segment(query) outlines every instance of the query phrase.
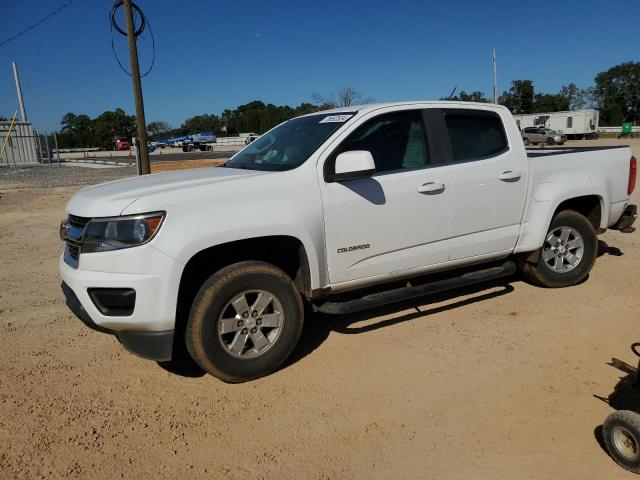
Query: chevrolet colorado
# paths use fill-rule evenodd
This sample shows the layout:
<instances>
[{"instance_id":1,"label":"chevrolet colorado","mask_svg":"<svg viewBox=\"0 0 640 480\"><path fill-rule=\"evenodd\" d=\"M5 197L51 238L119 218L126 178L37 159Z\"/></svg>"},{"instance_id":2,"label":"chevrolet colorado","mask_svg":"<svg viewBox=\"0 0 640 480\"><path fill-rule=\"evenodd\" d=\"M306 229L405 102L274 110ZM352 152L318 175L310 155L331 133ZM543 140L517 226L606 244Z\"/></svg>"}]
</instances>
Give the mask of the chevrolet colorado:
<instances>
[{"instance_id":1,"label":"chevrolet colorado","mask_svg":"<svg viewBox=\"0 0 640 480\"><path fill-rule=\"evenodd\" d=\"M597 234L609 228L632 232L637 208L627 202L635 185L636 161L628 147L558 148L527 152L514 118L506 108L497 105L456 102L408 102L357 106L311 114L286 121L255 140L220 167L163 173L116 181L80 190L67 204L68 217L59 229L66 246L59 263L67 305L88 327L115 335L127 350L156 361L170 361L182 347L202 369L227 382L240 382L266 375L281 366L294 349L302 331L305 303L326 313L347 313L513 274L518 268L528 280L545 287L567 287L585 280L597 256Z\"/></svg>"}]
</instances>

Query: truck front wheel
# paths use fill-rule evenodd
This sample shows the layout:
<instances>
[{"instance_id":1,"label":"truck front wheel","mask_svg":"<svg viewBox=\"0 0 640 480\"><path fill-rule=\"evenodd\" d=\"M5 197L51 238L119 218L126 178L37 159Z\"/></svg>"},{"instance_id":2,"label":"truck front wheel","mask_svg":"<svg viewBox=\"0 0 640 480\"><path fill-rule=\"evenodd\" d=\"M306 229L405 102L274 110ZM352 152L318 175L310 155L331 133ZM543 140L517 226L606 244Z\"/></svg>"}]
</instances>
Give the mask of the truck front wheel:
<instances>
[{"instance_id":1,"label":"truck front wheel","mask_svg":"<svg viewBox=\"0 0 640 480\"><path fill-rule=\"evenodd\" d=\"M521 266L522 273L529 281L545 287L558 288L572 286L580 283L588 276L597 256L597 237L594 227L585 216L576 211L566 210L560 212L553 218L543 246L538 253L537 262L524 261Z\"/></svg>"},{"instance_id":2,"label":"truck front wheel","mask_svg":"<svg viewBox=\"0 0 640 480\"><path fill-rule=\"evenodd\" d=\"M280 367L293 351L298 342L302 331L304 312L301 296L290 277L280 269L266 262L246 261L233 264L213 274L201 287L193 303L188 320L185 338L188 351L201 368L225 382L237 383L261 377L270 373Z\"/></svg>"}]
</instances>

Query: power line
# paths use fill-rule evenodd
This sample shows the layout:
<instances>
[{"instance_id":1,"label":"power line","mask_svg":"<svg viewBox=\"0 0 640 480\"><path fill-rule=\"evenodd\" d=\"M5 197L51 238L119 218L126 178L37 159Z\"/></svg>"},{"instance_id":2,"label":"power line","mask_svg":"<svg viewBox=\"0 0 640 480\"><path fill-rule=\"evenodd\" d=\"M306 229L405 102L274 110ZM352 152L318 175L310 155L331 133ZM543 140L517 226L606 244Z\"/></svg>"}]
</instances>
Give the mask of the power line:
<instances>
[{"instance_id":1,"label":"power line","mask_svg":"<svg viewBox=\"0 0 640 480\"><path fill-rule=\"evenodd\" d=\"M150 65L146 72L140 76L142 78L146 77L152 70L155 62L156 53L155 38L150 23L140 8L133 2L131 6L140 18L141 22L140 26L136 29L134 24L134 37L137 39L145 30L148 26L152 44L152 57ZM111 43L112 51L118 65L127 75L132 76L132 73L127 70L122 64L118 56L116 51L113 33L114 29L123 36L127 36L127 32L118 26L116 19L116 13L118 9L123 6L123 0L116 0L113 5L109 17L111 33Z\"/></svg>"},{"instance_id":2,"label":"power line","mask_svg":"<svg viewBox=\"0 0 640 480\"><path fill-rule=\"evenodd\" d=\"M13 36L6 39L0 43L0 47L1 47L27 33L43 23L50 18L54 16L73 2L73 0L70 0L64 4L57 9L46 16L34 24L30 26L24 30Z\"/></svg>"}]
</instances>

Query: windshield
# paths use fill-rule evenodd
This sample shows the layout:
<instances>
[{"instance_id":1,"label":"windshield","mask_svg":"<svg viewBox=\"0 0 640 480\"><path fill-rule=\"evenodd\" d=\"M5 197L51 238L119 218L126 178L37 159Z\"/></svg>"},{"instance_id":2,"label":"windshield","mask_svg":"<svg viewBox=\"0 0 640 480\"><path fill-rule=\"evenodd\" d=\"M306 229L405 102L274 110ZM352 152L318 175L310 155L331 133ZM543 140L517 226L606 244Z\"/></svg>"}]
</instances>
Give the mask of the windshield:
<instances>
[{"instance_id":1,"label":"windshield","mask_svg":"<svg viewBox=\"0 0 640 480\"><path fill-rule=\"evenodd\" d=\"M543 130L545 130L545 133L550 134L556 134L557 132L551 129L547 128Z\"/></svg>"},{"instance_id":2,"label":"windshield","mask_svg":"<svg viewBox=\"0 0 640 480\"><path fill-rule=\"evenodd\" d=\"M348 120L356 113L354 111L337 115L321 114L295 118L285 122L255 140L225 163L224 167L233 168L268 171L282 171L294 169L306 161L312 153Z\"/></svg>"}]
</instances>

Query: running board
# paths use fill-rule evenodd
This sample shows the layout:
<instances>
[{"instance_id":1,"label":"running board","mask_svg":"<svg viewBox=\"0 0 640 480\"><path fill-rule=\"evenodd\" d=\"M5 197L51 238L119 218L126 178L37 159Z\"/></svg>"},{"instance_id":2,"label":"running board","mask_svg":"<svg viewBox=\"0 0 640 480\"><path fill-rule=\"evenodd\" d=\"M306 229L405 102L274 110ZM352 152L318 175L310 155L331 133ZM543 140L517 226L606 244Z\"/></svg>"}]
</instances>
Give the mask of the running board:
<instances>
[{"instance_id":1,"label":"running board","mask_svg":"<svg viewBox=\"0 0 640 480\"><path fill-rule=\"evenodd\" d=\"M516 272L516 264L512 261L506 261L504 264L475 271L468 272L460 275L420 285L396 288L390 290L366 295L360 298L338 302L329 301L314 305L314 310L329 314L343 314L352 313L423 296L472 285L495 279L512 275Z\"/></svg>"}]
</instances>

